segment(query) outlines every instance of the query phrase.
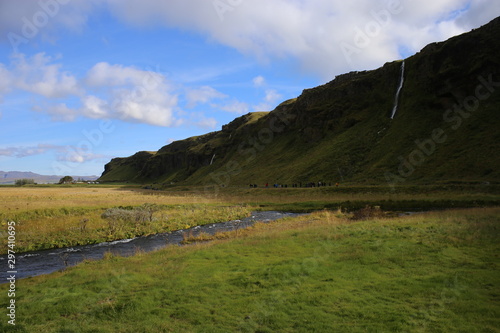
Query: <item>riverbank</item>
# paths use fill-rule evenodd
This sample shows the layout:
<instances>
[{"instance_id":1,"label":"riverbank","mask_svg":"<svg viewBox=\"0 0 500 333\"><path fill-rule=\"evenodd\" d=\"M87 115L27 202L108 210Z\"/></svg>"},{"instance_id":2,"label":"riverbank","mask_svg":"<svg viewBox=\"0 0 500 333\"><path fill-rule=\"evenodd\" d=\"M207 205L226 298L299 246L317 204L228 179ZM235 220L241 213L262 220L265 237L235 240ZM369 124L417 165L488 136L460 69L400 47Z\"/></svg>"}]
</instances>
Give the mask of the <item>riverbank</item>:
<instances>
[{"instance_id":1,"label":"riverbank","mask_svg":"<svg viewBox=\"0 0 500 333\"><path fill-rule=\"evenodd\" d=\"M233 233L237 234L258 222L263 223L298 215L299 214L266 211L264 212L252 212L250 216L236 220L200 225L187 229L176 230L172 232L162 233L89 245L75 246L64 248L18 253L15 258L16 274L16 280L55 272L78 264L86 260L99 260L109 254L126 257L140 253L152 252L170 245L183 245L198 241L207 241L209 236L216 239L222 236L227 238ZM7 279L11 274L0 270L0 283L7 283ZM0 255L0 264L9 262L9 255Z\"/></svg>"},{"instance_id":2,"label":"riverbank","mask_svg":"<svg viewBox=\"0 0 500 333\"><path fill-rule=\"evenodd\" d=\"M89 261L65 271L25 280L18 281L16 296L17 332L136 332L236 332L326 332L405 331L409 332L440 331L495 332L500 323L500 285L498 253L500 249L499 208L484 208L426 213L405 217L356 220L345 218L339 211L324 211L301 217L268 224L259 224L229 239L183 247L174 246L151 253L125 258L109 255L102 261ZM2 320L0 327L6 329L6 320Z\"/></svg>"}]
</instances>

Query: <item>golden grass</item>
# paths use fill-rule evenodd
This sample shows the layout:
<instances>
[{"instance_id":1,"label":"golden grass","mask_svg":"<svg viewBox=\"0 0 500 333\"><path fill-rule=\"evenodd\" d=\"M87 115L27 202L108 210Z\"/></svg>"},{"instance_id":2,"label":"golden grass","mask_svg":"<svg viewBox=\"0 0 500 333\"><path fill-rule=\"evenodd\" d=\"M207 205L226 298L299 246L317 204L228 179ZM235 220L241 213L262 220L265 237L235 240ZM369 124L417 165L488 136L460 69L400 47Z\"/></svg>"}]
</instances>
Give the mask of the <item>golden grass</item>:
<instances>
[{"instance_id":1,"label":"golden grass","mask_svg":"<svg viewBox=\"0 0 500 333\"><path fill-rule=\"evenodd\" d=\"M446 197L450 197L450 193L437 192L429 193L423 192L415 194L405 193L381 193L374 189L366 188L356 193L347 193L334 188L298 189L272 189L224 188L217 191L207 191L203 188L177 188L171 191L155 191L129 187L83 186L68 187L53 186L49 187L0 187L0 235L6 231L6 222L13 219L16 223L17 244L22 251L44 248L67 246L134 237L134 236L187 228L195 225L223 221L241 217L260 206L266 209L295 209L308 202L316 203L310 207L306 204L302 207L321 209L323 203L351 201L403 200L417 199L425 201ZM111 225L110 221L100 217L106 208L122 206L139 206L146 203L161 206L160 210L154 213L154 221L143 228L124 223L120 225ZM0 252L5 252L6 236L0 238ZM452 195L455 199L470 195L459 192ZM328 220L326 215L335 213L322 212Z\"/></svg>"},{"instance_id":2,"label":"golden grass","mask_svg":"<svg viewBox=\"0 0 500 333\"><path fill-rule=\"evenodd\" d=\"M200 196L178 193L171 195L164 192L161 195L154 191L130 188L88 187L31 187L21 188L8 187L0 189L0 200L2 204L0 209L1 235L6 229L7 221L16 221L16 247L20 251L79 245L134 237L136 236L187 228L200 224L218 222L244 217L249 214L249 208L238 206L229 207L225 204L217 204ZM125 221L112 221L101 217L106 208L121 206L137 207L146 203L160 206L153 216L153 220L146 224L139 225ZM6 252L7 237L0 237L0 253Z\"/></svg>"},{"instance_id":3,"label":"golden grass","mask_svg":"<svg viewBox=\"0 0 500 333\"><path fill-rule=\"evenodd\" d=\"M16 211L55 208L90 207L107 207L117 205L138 205L145 202L157 204L176 204L205 203L214 202L204 197L191 194L183 194L178 192L174 194L163 193L160 195L155 191L140 189L129 188L87 187L0 187L0 201L2 204L0 208L0 213L11 213Z\"/></svg>"}]
</instances>

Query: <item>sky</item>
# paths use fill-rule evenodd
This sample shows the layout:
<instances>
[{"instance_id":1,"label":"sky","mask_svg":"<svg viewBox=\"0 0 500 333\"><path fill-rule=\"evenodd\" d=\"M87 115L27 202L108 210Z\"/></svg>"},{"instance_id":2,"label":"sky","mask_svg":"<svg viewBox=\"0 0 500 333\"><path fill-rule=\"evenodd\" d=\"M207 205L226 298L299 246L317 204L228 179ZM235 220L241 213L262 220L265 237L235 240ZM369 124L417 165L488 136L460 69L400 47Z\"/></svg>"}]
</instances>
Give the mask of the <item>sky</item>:
<instances>
[{"instance_id":1,"label":"sky","mask_svg":"<svg viewBox=\"0 0 500 333\"><path fill-rule=\"evenodd\" d=\"M329 82L337 75L353 71L375 69L386 63L413 55L429 43L445 40L485 24L500 15L500 0L173 0L0 0L0 171L29 171L49 175L100 175L111 158L129 156L138 151L155 151L174 141L218 130L233 119L249 112L272 110L283 101L299 96L303 90Z\"/></svg>"}]
</instances>

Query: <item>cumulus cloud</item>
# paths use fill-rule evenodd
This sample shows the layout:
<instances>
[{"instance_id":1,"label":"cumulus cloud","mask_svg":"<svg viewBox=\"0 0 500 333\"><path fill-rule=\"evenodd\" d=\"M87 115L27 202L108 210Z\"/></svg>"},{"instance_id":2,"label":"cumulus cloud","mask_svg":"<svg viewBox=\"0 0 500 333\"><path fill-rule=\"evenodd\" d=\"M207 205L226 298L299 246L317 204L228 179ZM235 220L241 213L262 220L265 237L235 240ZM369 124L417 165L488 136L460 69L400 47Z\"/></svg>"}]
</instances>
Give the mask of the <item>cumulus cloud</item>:
<instances>
[{"instance_id":1,"label":"cumulus cloud","mask_svg":"<svg viewBox=\"0 0 500 333\"><path fill-rule=\"evenodd\" d=\"M227 103L222 105L217 106L223 111L239 114L244 114L249 112L250 107L247 103L236 100L232 100Z\"/></svg>"},{"instance_id":2,"label":"cumulus cloud","mask_svg":"<svg viewBox=\"0 0 500 333\"><path fill-rule=\"evenodd\" d=\"M264 85L265 83L265 79L264 77L259 75L260 76L255 77L252 81L255 87L260 87Z\"/></svg>"},{"instance_id":3,"label":"cumulus cloud","mask_svg":"<svg viewBox=\"0 0 500 333\"><path fill-rule=\"evenodd\" d=\"M266 89L264 100L259 104L254 106L254 110L257 111L271 111L275 107L277 102L281 100L282 96L282 95L277 92L276 90L272 89L268 89L267 91Z\"/></svg>"},{"instance_id":4,"label":"cumulus cloud","mask_svg":"<svg viewBox=\"0 0 500 333\"><path fill-rule=\"evenodd\" d=\"M390 60L401 58L400 50L414 53L430 42L441 40L486 23L500 14L500 2L489 0L353 0L349 1L333 0L300 1L278 0L227 1L185 0L63 0L25 1L0 0L0 40L13 43L8 36L15 34L29 42L39 38L49 40L57 37L57 29L83 30L89 16L100 10L107 11L127 24L144 27L154 25L186 29L204 35L210 40L266 62L270 60L283 59L295 61L300 69L326 80L347 71L375 68ZM59 59L40 53L29 58L18 52L13 57L10 65L0 64L0 98L14 89L19 89L47 99L46 106L34 109L50 114L54 119L70 121L79 117L116 119L162 126L174 126L181 123L179 101L185 101L188 108L207 103L222 110L242 114L251 109L271 109L281 96L275 91L269 90L261 103L254 106L231 98L209 86L185 88L175 86L161 73L118 64L102 62L96 64L80 77L65 70ZM265 77L257 76L252 81L255 87L266 87ZM218 98L224 102L213 103Z\"/></svg>"},{"instance_id":5,"label":"cumulus cloud","mask_svg":"<svg viewBox=\"0 0 500 333\"><path fill-rule=\"evenodd\" d=\"M20 52L23 46L29 43L39 40L53 42L57 37L57 32L62 29L77 32L81 31L86 24L89 16L97 7L100 7L100 2L95 0L73 0L69 1L63 0L18 1L5 0L0 0L0 41L7 42L14 52Z\"/></svg>"},{"instance_id":6,"label":"cumulus cloud","mask_svg":"<svg viewBox=\"0 0 500 333\"><path fill-rule=\"evenodd\" d=\"M161 1L157 0L108 0L111 11L123 20L135 25L146 25L157 24L184 28L209 35L212 40L236 49L242 53L254 56L264 61L274 58L292 57L298 61L304 69L327 79L347 71L378 67L388 60L400 58L399 50L403 48L415 52L431 41L442 40L487 22L500 14L500 5L490 0L425 0L421 1L403 0L380 1L362 0L343 1L339 0L298 1L278 0L271 1L261 0L228 2L224 1L182 0Z\"/></svg>"},{"instance_id":7,"label":"cumulus cloud","mask_svg":"<svg viewBox=\"0 0 500 333\"><path fill-rule=\"evenodd\" d=\"M35 146L25 146L0 148L0 156L5 156L21 158L31 156L43 154L49 151L53 150L60 151L64 150L63 146L52 145L46 144L39 144Z\"/></svg>"},{"instance_id":8,"label":"cumulus cloud","mask_svg":"<svg viewBox=\"0 0 500 333\"><path fill-rule=\"evenodd\" d=\"M159 25L186 29L205 35L211 40L235 49L244 54L253 56L263 61L279 58L293 58L306 70L326 79L351 70L375 68L392 59L401 58L400 49L416 52L430 42L444 39L486 23L500 14L500 2L491 0L383 0L379 1L365 0L317 0L313 1L265 0L242 1L204 0L124 0L20 1L0 0L0 35L6 38L11 31L22 36L27 23L39 22L35 26L38 35L48 38L59 28L80 30L85 26L89 16L98 10L107 10L126 23L137 26Z\"/></svg>"},{"instance_id":9,"label":"cumulus cloud","mask_svg":"<svg viewBox=\"0 0 500 333\"><path fill-rule=\"evenodd\" d=\"M151 71L147 71L136 68L132 66L125 66L117 64L113 65L105 62L100 62L92 67L87 74L86 81L87 85L95 87L126 86L141 87L152 90L165 83L166 79L162 74Z\"/></svg>"},{"instance_id":10,"label":"cumulus cloud","mask_svg":"<svg viewBox=\"0 0 500 333\"><path fill-rule=\"evenodd\" d=\"M67 146L64 152L57 154L56 160L60 162L80 163L107 158L111 157L101 154L96 154L91 152L87 152L80 149L74 148L76 147Z\"/></svg>"},{"instance_id":11,"label":"cumulus cloud","mask_svg":"<svg viewBox=\"0 0 500 333\"><path fill-rule=\"evenodd\" d=\"M64 103L58 103L58 104L42 107L38 105L33 106L32 110L42 113L48 113L54 121L62 121L67 122L74 121L78 116L78 111L70 108Z\"/></svg>"},{"instance_id":12,"label":"cumulus cloud","mask_svg":"<svg viewBox=\"0 0 500 333\"><path fill-rule=\"evenodd\" d=\"M4 65L0 63L0 101L3 94L7 93L10 89L12 79L11 77L11 73L6 69Z\"/></svg>"},{"instance_id":13,"label":"cumulus cloud","mask_svg":"<svg viewBox=\"0 0 500 333\"><path fill-rule=\"evenodd\" d=\"M87 96L83 101L82 113L86 116L92 118L113 118L133 122L138 122L161 126L173 126L176 122L174 115L174 110L177 106L178 102L177 94L173 92L167 78L160 73L141 70L130 66L114 65L102 62L92 67L88 72L85 81L88 87L106 93L107 101L96 96Z\"/></svg>"},{"instance_id":14,"label":"cumulus cloud","mask_svg":"<svg viewBox=\"0 0 500 333\"><path fill-rule=\"evenodd\" d=\"M203 86L199 88L188 88L186 92L187 104L188 107L191 108L195 107L199 103L205 104L215 99L220 99L228 97L224 94L209 86Z\"/></svg>"},{"instance_id":15,"label":"cumulus cloud","mask_svg":"<svg viewBox=\"0 0 500 333\"><path fill-rule=\"evenodd\" d=\"M489 21L496 16L500 15L500 1L484 0L473 0L466 10L461 11L461 15L457 18L456 23L457 25L465 30L468 30L479 27Z\"/></svg>"},{"instance_id":16,"label":"cumulus cloud","mask_svg":"<svg viewBox=\"0 0 500 333\"><path fill-rule=\"evenodd\" d=\"M43 53L39 53L31 57L27 57L23 54L17 54L12 55L12 61L10 77L11 84L17 88L49 98L58 98L70 95L78 95L83 92L75 76L66 71L61 71L62 65L51 63L54 59L48 56Z\"/></svg>"},{"instance_id":17,"label":"cumulus cloud","mask_svg":"<svg viewBox=\"0 0 500 333\"><path fill-rule=\"evenodd\" d=\"M196 120L189 122L191 123L197 127L203 128L204 129L211 130L215 129L217 124L217 120L211 117L205 117L205 116L201 114L197 116L193 115L195 119Z\"/></svg>"},{"instance_id":18,"label":"cumulus cloud","mask_svg":"<svg viewBox=\"0 0 500 333\"><path fill-rule=\"evenodd\" d=\"M83 147L68 145L39 144L32 146L23 146L0 148L0 156L5 156L9 157L22 158L50 153L56 154L56 160L62 162L82 163L98 159L109 158L109 156L94 153L87 147Z\"/></svg>"},{"instance_id":19,"label":"cumulus cloud","mask_svg":"<svg viewBox=\"0 0 500 333\"><path fill-rule=\"evenodd\" d=\"M178 95L165 76L157 72L141 70L131 66L114 65L103 62L97 64L88 70L84 76L80 78L62 69L62 64L55 63L55 59L40 53L30 57L19 53L14 55L9 66L0 63L0 97L12 89L16 89L28 92L46 99L38 105L33 106L33 110L49 114L54 120L63 121L72 121L80 117L85 117L93 119L119 119L124 121L149 124L159 126L174 126L179 124L173 113L178 106ZM202 91L215 93L206 86ZM65 100L73 100L70 107ZM203 98L197 102L204 102Z\"/></svg>"}]
</instances>

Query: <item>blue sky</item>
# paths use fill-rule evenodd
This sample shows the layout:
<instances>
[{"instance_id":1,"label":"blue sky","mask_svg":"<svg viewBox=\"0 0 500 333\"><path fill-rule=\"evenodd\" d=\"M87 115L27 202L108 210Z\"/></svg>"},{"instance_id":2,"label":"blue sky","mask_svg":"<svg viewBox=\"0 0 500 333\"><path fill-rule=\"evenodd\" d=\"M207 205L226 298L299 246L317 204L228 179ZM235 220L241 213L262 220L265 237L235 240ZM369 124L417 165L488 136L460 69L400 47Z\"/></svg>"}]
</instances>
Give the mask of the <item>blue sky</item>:
<instances>
[{"instance_id":1,"label":"blue sky","mask_svg":"<svg viewBox=\"0 0 500 333\"><path fill-rule=\"evenodd\" d=\"M154 151L173 141L217 130L238 116L255 111L270 111L282 101L299 96L303 89L326 83L338 75L354 70L374 69L387 62L413 55L429 42L440 41L483 25L500 14L500 2L495 0L355 0L351 1L329 0L169 0L44 0L34 1L0 0L0 171L31 171L43 174L100 175L110 158L128 156L140 150Z\"/></svg>"}]
</instances>

